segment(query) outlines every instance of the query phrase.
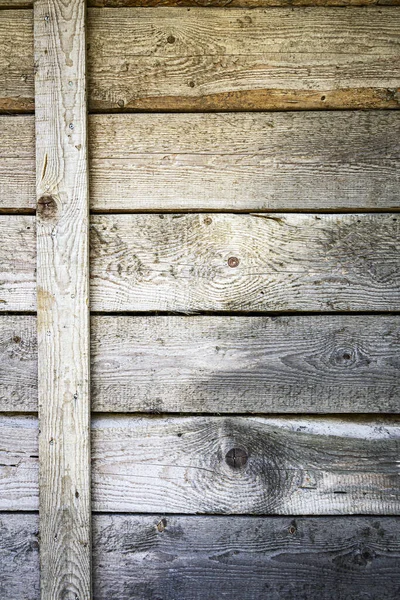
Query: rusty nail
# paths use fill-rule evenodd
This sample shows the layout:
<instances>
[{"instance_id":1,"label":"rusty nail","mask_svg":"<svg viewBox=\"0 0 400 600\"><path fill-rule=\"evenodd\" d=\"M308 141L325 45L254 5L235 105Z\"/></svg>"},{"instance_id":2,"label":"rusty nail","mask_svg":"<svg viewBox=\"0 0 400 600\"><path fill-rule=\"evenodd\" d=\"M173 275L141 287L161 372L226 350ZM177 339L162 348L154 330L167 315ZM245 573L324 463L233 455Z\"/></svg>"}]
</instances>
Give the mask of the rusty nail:
<instances>
[{"instance_id":1,"label":"rusty nail","mask_svg":"<svg viewBox=\"0 0 400 600\"><path fill-rule=\"evenodd\" d=\"M234 268L238 266L239 264L239 259L236 257L230 257L228 260L228 266L232 268Z\"/></svg>"}]
</instances>

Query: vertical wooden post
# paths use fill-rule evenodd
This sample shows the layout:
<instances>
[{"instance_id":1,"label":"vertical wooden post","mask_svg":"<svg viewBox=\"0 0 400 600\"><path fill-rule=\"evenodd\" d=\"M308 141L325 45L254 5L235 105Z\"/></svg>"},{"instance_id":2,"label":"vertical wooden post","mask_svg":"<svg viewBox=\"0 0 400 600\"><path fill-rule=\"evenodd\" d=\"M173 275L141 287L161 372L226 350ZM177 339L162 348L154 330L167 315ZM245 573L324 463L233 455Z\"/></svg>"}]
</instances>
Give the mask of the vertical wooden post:
<instances>
[{"instance_id":1,"label":"vertical wooden post","mask_svg":"<svg viewBox=\"0 0 400 600\"><path fill-rule=\"evenodd\" d=\"M91 596L90 413L89 376L88 208L85 9L85 0L35 0L34 10L36 139L37 183L37 283L39 386L40 520L41 582L41 600L88 600Z\"/></svg>"}]
</instances>

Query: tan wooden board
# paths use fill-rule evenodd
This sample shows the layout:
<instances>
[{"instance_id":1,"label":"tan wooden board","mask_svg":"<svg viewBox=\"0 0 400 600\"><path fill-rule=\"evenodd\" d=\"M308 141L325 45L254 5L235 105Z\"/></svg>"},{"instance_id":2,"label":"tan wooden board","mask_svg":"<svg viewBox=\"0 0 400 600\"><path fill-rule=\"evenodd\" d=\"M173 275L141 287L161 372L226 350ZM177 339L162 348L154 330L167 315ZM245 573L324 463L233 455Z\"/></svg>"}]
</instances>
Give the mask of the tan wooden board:
<instances>
[{"instance_id":1,"label":"tan wooden board","mask_svg":"<svg viewBox=\"0 0 400 600\"><path fill-rule=\"evenodd\" d=\"M400 576L398 567L400 523L397 517L267 517L165 516L161 513L154 515L94 515L93 523L94 537L93 559L94 593L95 600L131 600L136 597L142 600L175 600L179 598L202 600L218 600L228 593L231 600L262 597L267 589L269 600L295 599L303 597L325 600L348 600L350 593L355 598L364 596L371 600L394 600L400 584ZM0 515L0 589L5 598L39 600L38 518L35 514L4 514Z\"/></svg>"},{"instance_id":2,"label":"tan wooden board","mask_svg":"<svg viewBox=\"0 0 400 600\"><path fill-rule=\"evenodd\" d=\"M399 33L400 16L396 7L305 8L254 9L250 13L242 9L159 7L146 12L140 8L90 9L88 13L89 32L88 39L89 100L91 109L108 111L125 109L154 111L201 110L256 110L350 108L398 108L400 80L397 65L400 55ZM30 10L0 11L0 30L3 34L0 49L0 64L3 68L0 83L0 110L26 111L34 109L33 86L32 20Z\"/></svg>"},{"instance_id":3,"label":"tan wooden board","mask_svg":"<svg viewBox=\"0 0 400 600\"><path fill-rule=\"evenodd\" d=\"M93 510L104 512L134 512L252 514L311 515L338 514L399 514L400 494L398 483L398 461L400 438L399 421L391 418L276 417L180 417L156 418L152 417L106 416L95 418L92 424L92 474ZM38 506L37 455L37 420L33 417L2 417L0 421L0 510L36 510Z\"/></svg>"},{"instance_id":4,"label":"tan wooden board","mask_svg":"<svg viewBox=\"0 0 400 600\"><path fill-rule=\"evenodd\" d=\"M165 412L218 413L305 412L310 413L399 412L399 374L400 316L330 316L251 317L103 316L92 317L91 329L92 361L92 410L104 412ZM37 359L36 320L34 316L11 315L0 317L0 412L37 411Z\"/></svg>"},{"instance_id":5,"label":"tan wooden board","mask_svg":"<svg viewBox=\"0 0 400 600\"><path fill-rule=\"evenodd\" d=\"M99 212L127 211L216 210L286 210L353 211L396 210L400 209L400 119L395 111L299 111L281 113L151 114L91 115L89 120L90 200L92 210ZM30 115L17 116L0 116L2 143L0 150L0 210L16 212L33 211L35 207L34 176L34 117Z\"/></svg>"}]
</instances>

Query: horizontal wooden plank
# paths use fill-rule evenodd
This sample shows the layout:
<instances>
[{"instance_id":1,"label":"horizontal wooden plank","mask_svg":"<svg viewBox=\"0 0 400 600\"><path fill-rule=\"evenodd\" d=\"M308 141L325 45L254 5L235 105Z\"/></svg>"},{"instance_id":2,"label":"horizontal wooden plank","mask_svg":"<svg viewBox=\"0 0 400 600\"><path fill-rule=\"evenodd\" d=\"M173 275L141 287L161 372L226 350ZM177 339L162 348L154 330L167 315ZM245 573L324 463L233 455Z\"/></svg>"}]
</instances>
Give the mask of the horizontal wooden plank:
<instances>
[{"instance_id":1,"label":"horizontal wooden plank","mask_svg":"<svg viewBox=\"0 0 400 600\"><path fill-rule=\"evenodd\" d=\"M345 10L338 8L276 8L266 11L261 8L252 10L251 15L242 9L159 7L146 12L138 8L101 9L91 7L88 14L88 39L89 101L91 110L144 110L148 111L205 110L256 110L350 108L398 108L400 79L396 66L400 55L399 29L400 17L397 7L349 7ZM2 72L0 83L0 110L26 111L34 108L33 81L32 17L30 9L0 12L0 65Z\"/></svg>"},{"instance_id":2,"label":"horizontal wooden plank","mask_svg":"<svg viewBox=\"0 0 400 600\"><path fill-rule=\"evenodd\" d=\"M159 210L315 210L387 210L400 208L400 156L398 140L400 136L400 120L394 111L312 112L209 114L144 114L90 115L89 124L91 210L101 212ZM4 142L0 150L0 210L19 211L35 209L34 144L34 117L30 115L18 116L0 116L0 126Z\"/></svg>"},{"instance_id":3,"label":"horizontal wooden plank","mask_svg":"<svg viewBox=\"0 0 400 600\"><path fill-rule=\"evenodd\" d=\"M251 215L231 214L193 215L136 214L132 215L94 215L91 222L91 308L103 312L138 311L167 311L187 313L210 311L246 312L339 311L394 311L398 309L400 298L400 279L398 246L400 219L394 214L322 215L297 214ZM34 310L35 304L35 255L34 216L0 216L0 262L1 266L0 311Z\"/></svg>"},{"instance_id":4,"label":"horizontal wooden plank","mask_svg":"<svg viewBox=\"0 0 400 600\"><path fill-rule=\"evenodd\" d=\"M21 315L1 315L0 320L0 412L14 412L25 411L29 412L38 410L37 375L37 350L36 317Z\"/></svg>"},{"instance_id":5,"label":"horizontal wooden plank","mask_svg":"<svg viewBox=\"0 0 400 600\"><path fill-rule=\"evenodd\" d=\"M0 311L24 311L35 310L36 306L36 259L35 220L33 216L11 215L0 215Z\"/></svg>"},{"instance_id":6,"label":"horizontal wooden plank","mask_svg":"<svg viewBox=\"0 0 400 600\"><path fill-rule=\"evenodd\" d=\"M34 67L33 44L33 10L0 10L0 112L19 111L23 112L34 110Z\"/></svg>"},{"instance_id":7,"label":"horizontal wooden plank","mask_svg":"<svg viewBox=\"0 0 400 600\"><path fill-rule=\"evenodd\" d=\"M108 11L92 9L89 15L89 67L90 107L96 110L243 110L313 108L399 108L399 75L395 65L400 53L399 14L396 8L375 9L371 7L342 9L312 8L253 10L251 14L239 9L181 9L156 8L151 11L129 8Z\"/></svg>"},{"instance_id":8,"label":"horizontal wooden plank","mask_svg":"<svg viewBox=\"0 0 400 600\"><path fill-rule=\"evenodd\" d=\"M335 413L358 412L399 412L399 375L400 317L394 316L337 316L276 317L158 317L94 316L91 321L92 369L92 410L102 412L191 412L195 413L294 412ZM34 316L13 315L0 317L0 412L37 411L37 359L36 320Z\"/></svg>"},{"instance_id":9,"label":"horizontal wooden plank","mask_svg":"<svg viewBox=\"0 0 400 600\"><path fill-rule=\"evenodd\" d=\"M400 378L400 316L345 316L267 317L92 317L92 406L95 411L216 412L234 413L255 412L399 412Z\"/></svg>"},{"instance_id":10,"label":"horizontal wooden plank","mask_svg":"<svg viewBox=\"0 0 400 600\"><path fill-rule=\"evenodd\" d=\"M392 517L302 517L294 519L286 517L228 517L141 515L105 515L93 517L93 566L94 600L129 600L133 598L169 600L218 600L225 597L235 600L256 600L267 592L269 600L296 599L346 600L350 597L371 600L393 600L400 590L399 554L400 520ZM39 600L38 518L35 514L1 514L0 522L0 592L4 598Z\"/></svg>"},{"instance_id":11,"label":"horizontal wooden plank","mask_svg":"<svg viewBox=\"0 0 400 600\"><path fill-rule=\"evenodd\" d=\"M392 311L398 309L400 298L400 278L398 245L400 222L394 214L354 215L234 215L230 214L188 215L125 215L93 216L91 224L91 306L94 311L168 311L188 313L203 311L348 311L361 310Z\"/></svg>"},{"instance_id":12,"label":"horizontal wooden plank","mask_svg":"<svg viewBox=\"0 0 400 600\"><path fill-rule=\"evenodd\" d=\"M373 5L386 6L396 6L400 4L399 0L88 0L88 5L94 7L145 7L174 6L195 7L248 8L275 7L294 6L369 6ZM12 0L2 0L9 3ZM22 2L25 0L18 0L17 1Z\"/></svg>"},{"instance_id":13,"label":"horizontal wooden plank","mask_svg":"<svg viewBox=\"0 0 400 600\"><path fill-rule=\"evenodd\" d=\"M1 142L0 147L0 211L31 212L36 208L35 173L35 140L34 117L30 115L0 115Z\"/></svg>"},{"instance_id":14,"label":"horizontal wooden plank","mask_svg":"<svg viewBox=\"0 0 400 600\"><path fill-rule=\"evenodd\" d=\"M180 417L156 418L152 417L104 416L95 418L92 423L92 480L93 510L103 512L136 512L250 514L310 515L339 514L398 514L400 507L400 490L398 484L398 459L400 448L400 421L393 419L310 417ZM35 417L10 417L0 416L0 510L36 510L38 505L37 462L37 422Z\"/></svg>"},{"instance_id":15,"label":"horizontal wooden plank","mask_svg":"<svg viewBox=\"0 0 400 600\"><path fill-rule=\"evenodd\" d=\"M164 6L203 7L207 8L212 7L256 8L269 7L302 6L369 6L373 5L386 6L397 6L400 4L399 0L86 0L89 7L105 8L128 7L157 7ZM0 0L0 9L5 8L33 8L33 0Z\"/></svg>"},{"instance_id":16,"label":"horizontal wooden plank","mask_svg":"<svg viewBox=\"0 0 400 600\"><path fill-rule=\"evenodd\" d=\"M238 210L289 209L300 210L366 210L400 208L400 120L394 111L377 112L325 112L182 114L93 115L90 121L91 191L92 210L100 211L175 210L187 209Z\"/></svg>"}]
</instances>

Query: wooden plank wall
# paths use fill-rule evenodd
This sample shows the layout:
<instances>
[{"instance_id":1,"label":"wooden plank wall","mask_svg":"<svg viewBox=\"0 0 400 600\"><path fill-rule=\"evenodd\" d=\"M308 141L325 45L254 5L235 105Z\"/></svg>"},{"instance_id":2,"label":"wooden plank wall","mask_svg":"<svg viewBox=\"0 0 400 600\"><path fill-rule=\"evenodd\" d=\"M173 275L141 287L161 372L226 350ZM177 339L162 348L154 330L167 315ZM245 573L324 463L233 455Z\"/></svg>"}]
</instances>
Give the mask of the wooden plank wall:
<instances>
[{"instance_id":1,"label":"wooden plank wall","mask_svg":"<svg viewBox=\"0 0 400 600\"><path fill-rule=\"evenodd\" d=\"M399 0L88 0L88 144L91 221L90 242L93 564L94 600L212 600L216 598L290 600L392 600L400 595L400 489L398 484L400 333L399 187L400 27ZM0 0L0 599L39 600L38 512L38 340L36 332L37 238L35 176L35 111L32 1Z\"/></svg>"}]
</instances>

